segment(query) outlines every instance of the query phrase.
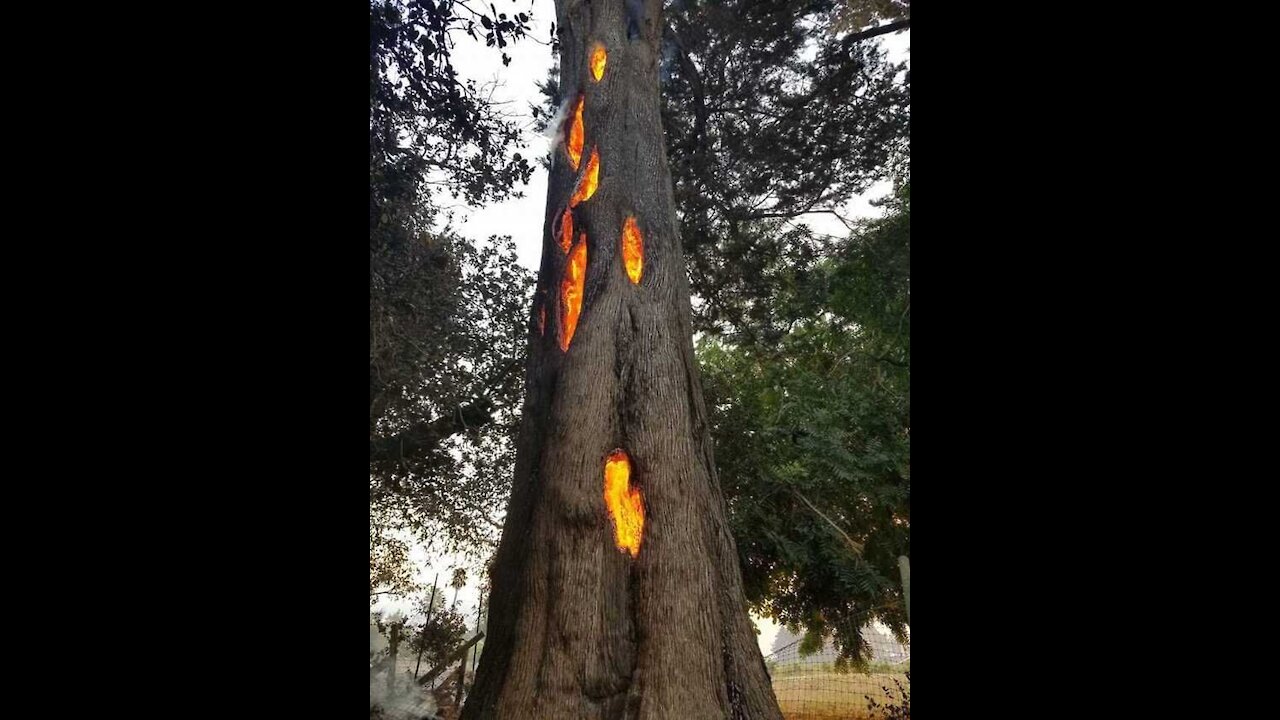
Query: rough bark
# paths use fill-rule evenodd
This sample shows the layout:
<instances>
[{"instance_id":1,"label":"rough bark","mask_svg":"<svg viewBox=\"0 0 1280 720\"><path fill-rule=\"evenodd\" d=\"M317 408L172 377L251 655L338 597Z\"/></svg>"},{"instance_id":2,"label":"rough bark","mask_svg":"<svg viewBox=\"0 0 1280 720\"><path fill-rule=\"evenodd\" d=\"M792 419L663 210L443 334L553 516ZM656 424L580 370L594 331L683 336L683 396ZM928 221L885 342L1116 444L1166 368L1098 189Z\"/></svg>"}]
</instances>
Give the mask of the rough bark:
<instances>
[{"instance_id":1,"label":"rough bark","mask_svg":"<svg viewBox=\"0 0 1280 720\"><path fill-rule=\"evenodd\" d=\"M557 147L550 175L541 268L531 322L527 389L511 499L492 575L488 636L463 720L665 720L690 719L777 720L781 718L743 597L738 554L727 524L692 344L690 302L659 112L660 0L557 0L561 47L561 86L570 102L583 93L585 138L579 167L574 170L563 145ZM588 250L581 315L567 351L561 351L560 283L570 256L560 245L559 224L593 148L600 154L599 186L594 196L573 208L574 244L584 231ZM636 557L617 548L603 495L605 460L616 447L626 450L631 460L631 485L641 490L645 515L642 544ZM622 228L633 215L644 239L643 273L638 285L629 281L620 252ZM604 77L596 83L586 68L591 47L599 41L608 52ZM643 9L638 35L628 40L629 6Z\"/></svg>"}]
</instances>

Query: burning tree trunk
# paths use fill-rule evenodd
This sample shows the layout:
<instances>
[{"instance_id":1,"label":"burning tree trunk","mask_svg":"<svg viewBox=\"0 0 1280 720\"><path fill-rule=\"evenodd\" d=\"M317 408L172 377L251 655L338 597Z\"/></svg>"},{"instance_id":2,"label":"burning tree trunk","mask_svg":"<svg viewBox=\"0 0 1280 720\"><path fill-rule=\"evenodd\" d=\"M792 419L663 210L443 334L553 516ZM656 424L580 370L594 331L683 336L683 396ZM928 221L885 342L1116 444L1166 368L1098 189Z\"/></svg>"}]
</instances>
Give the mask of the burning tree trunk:
<instances>
[{"instance_id":1,"label":"burning tree trunk","mask_svg":"<svg viewBox=\"0 0 1280 720\"><path fill-rule=\"evenodd\" d=\"M531 315L527 392L511 501L493 570L489 635L463 720L660 720L689 719L777 720L781 717L747 612L735 545L728 530L691 340L690 307L659 110L658 79L661 0L556 0L561 44L561 83L569 110L551 170L538 291Z\"/></svg>"}]
</instances>

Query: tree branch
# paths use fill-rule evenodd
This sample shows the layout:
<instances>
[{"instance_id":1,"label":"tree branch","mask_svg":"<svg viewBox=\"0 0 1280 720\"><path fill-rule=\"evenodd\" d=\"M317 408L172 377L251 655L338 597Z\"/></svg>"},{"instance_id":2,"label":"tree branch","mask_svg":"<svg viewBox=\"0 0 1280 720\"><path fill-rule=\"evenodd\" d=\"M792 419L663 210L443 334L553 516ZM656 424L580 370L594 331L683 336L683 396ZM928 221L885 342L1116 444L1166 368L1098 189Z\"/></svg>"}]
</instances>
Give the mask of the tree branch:
<instances>
[{"instance_id":1,"label":"tree branch","mask_svg":"<svg viewBox=\"0 0 1280 720\"><path fill-rule=\"evenodd\" d=\"M483 426L492 421L493 402L485 396L465 405L460 405L447 415L415 424L400 433L380 438L370 438L370 464L395 464L405 459L428 452L449 437L468 428Z\"/></svg>"},{"instance_id":2,"label":"tree branch","mask_svg":"<svg viewBox=\"0 0 1280 720\"><path fill-rule=\"evenodd\" d=\"M381 437L370 437L370 464L382 467L393 466L407 459L429 452L449 437L464 430L483 426L493 421L494 404L489 395L493 390L504 386L512 370L520 366L519 360L514 360L502 367L483 384L491 391L464 405L459 405L449 414L415 424L397 434Z\"/></svg>"},{"instance_id":3,"label":"tree branch","mask_svg":"<svg viewBox=\"0 0 1280 720\"><path fill-rule=\"evenodd\" d=\"M910 18L901 20L857 33L843 39L843 43L850 44L881 35L908 29L910 26Z\"/></svg>"},{"instance_id":4,"label":"tree branch","mask_svg":"<svg viewBox=\"0 0 1280 720\"><path fill-rule=\"evenodd\" d=\"M841 528L837 524L824 514L797 490L793 487L791 490L805 505L826 522L842 536L849 545L855 556L861 557L863 550L863 546L855 541Z\"/></svg>"}]
</instances>

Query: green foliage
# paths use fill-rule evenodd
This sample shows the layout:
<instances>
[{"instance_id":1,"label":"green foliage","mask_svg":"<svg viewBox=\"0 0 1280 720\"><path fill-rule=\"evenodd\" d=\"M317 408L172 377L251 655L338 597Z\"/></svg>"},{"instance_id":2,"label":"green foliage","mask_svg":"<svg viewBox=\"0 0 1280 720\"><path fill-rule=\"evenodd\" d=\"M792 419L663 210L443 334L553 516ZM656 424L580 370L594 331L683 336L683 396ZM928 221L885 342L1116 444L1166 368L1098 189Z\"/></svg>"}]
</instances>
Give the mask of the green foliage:
<instances>
[{"instance_id":1,"label":"green foliage","mask_svg":"<svg viewBox=\"0 0 1280 720\"><path fill-rule=\"evenodd\" d=\"M370 527L370 597L371 603L375 598L373 594L380 590L405 595L416 589L412 580L409 559L409 546L401 539L388 532L388 523L371 518Z\"/></svg>"},{"instance_id":2,"label":"green foliage","mask_svg":"<svg viewBox=\"0 0 1280 720\"><path fill-rule=\"evenodd\" d=\"M511 439L519 409L525 332L533 276L517 264L511 239L494 237L475 245L436 223L437 191L474 203L508 197L533 171L518 151L520 128L505 118L470 83L459 80L450 52L459 35L484 41L498 52L527 33L529 18L523 12L509 18L489 4L424 0L370 0L370 457L371 585L402 589L407 585L406 553L400 545L408 531L451 548L474 548L491 540L498 529L493 519L504 498L511 459Z\"/></svg>"},{"instance_id":3,"label":"green foliage","mask_svg":"<svg viewBox=\"0 0 1280 720\"><path fill-rule=\"evenodd\" d=\"M442 606L434 609L430 616L422 625L408 628L408 648L415 655L422 653L422 672L425 672L446 660L471 634L466 619L462 614ZM427 613L425 597L416 610L421 613Z\"/></svg>"},{"instance_id":4,"label":"green foliage","mask_svg":"<svg viewBox=\"0 0 1280 720\"><path fill-rule=\"evenodd\" d=\"M828 252L827 241L791 222L810 213L833 212L877 181L902 172L909 145L910 87L905 68L887 62L876 41L857 42L846 33L832 32L833 12L846 4L822 0L691 2L668 8L664 52L663 117L692 289L700 301L695 307L695 327L706 332L759 334L766 333L772 289L790 273L804 275Z\"/></svg>"},{"instance_id":5,"label":"green foliage","mask_svg":"<svg viewBox=\"0 0 1280 720\"><path fill-rule=\"evenodd\" d=\"M858 665L869 659L869 649L858 630L877 617L903 638L906 622L896 558L910 553L910 465L909 184L893 199L888 217L865 224L804 275L780 273L770 311L778 333L767 342L705 337L698 348L716 443L717 462L743 564L746 593L756 609L786 625L806 628L805 646L815 650L821 637L832 637L842 657Z\"/></svg>"},{"instance_id":6,"label":"green foliage","mask_svg":"<svg viewBox=\"0 0 1280 720\"><path fill-rule=\"evenodd\" d=\"M371 264L371 416L370 508L388 508L381 517L395 526L411 528L425 536L437 536L453 547L474 547L490 541L499 529L493 519L504 499L512 457L512 438L517 425L532 275L518 264L510 238L495 238L478 247L449 235L436 235L411 248L404 266L385 260Z\"/></svg>"},{"instance_id":7,"label":"green foliage","mask_svg":"<svg viewBox=\"0 0 1280 720\"><path fill-rule=\"evenodd\" d=\"M452 64L451 49L460 32L478 40L477 29L484 31L487 44L502 47L526 36L528 16L521 13L510 19L490 7L476 12L467 1L433 2L429 0L370 0L370 122L371 190L380 186L392 192L383 199L396 200L404 191L415 192L429 175L453 193L471 202L505 197L516 182L527 182L532 169L518 152L508 158L505 151L518 142L519 128L499 116L494 108L478 93L474 83L460 81Z\"/></svg>"}]
</instances>

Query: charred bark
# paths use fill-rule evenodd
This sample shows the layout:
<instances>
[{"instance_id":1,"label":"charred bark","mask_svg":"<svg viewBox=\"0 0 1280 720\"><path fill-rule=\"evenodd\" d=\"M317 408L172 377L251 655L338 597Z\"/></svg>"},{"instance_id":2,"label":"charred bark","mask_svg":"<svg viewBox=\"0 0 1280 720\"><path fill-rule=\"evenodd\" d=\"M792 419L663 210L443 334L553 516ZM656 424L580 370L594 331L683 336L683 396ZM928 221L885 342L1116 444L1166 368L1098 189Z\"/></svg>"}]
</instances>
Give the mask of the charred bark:
<instances>
[{"instance_id":1,"label":"charred bark","mask_svg":"<svg viewBox=\"0 0 1280 720\"><path fill-rule=\"evenodd\" d=\"M463 715L464 720L777 720L781 717L747 612L736 547L727 525L692 345L690 302L659 112L658 77L661 2L657 0L557 0L561 47L561 85L570 106L583 97L582 149L576 163L563 143L557 147L550 174L541 269L529 327L530 348L526 396L512 494L493 572L488 638ZM604 497L604 465L616 448L630 456L630 486L639 489L644 513L642 541L635 555L619 547ZM561 290L580 242L587 246L580 315L567 310ZM632 216L642 238L642 271L629 277L622 254L622 230ZM573 204L586 174L594 150L599 156L598 186L589 198ZM588 67L597 42L608 52L604 72L598 82ZM570 250L562 247L566 211L571 216ZM573 325L566 351L561 342Z\"/></svg>"}]
</instances>

